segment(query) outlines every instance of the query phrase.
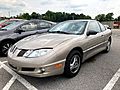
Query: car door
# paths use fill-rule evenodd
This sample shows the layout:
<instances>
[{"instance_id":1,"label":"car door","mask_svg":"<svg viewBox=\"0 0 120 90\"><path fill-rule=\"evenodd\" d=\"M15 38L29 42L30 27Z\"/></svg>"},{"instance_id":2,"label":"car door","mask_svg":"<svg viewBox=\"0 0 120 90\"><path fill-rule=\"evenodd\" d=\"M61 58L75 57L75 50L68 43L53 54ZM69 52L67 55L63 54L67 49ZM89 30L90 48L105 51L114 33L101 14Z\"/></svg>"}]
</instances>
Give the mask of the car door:
<instances>
[{"instance_id":1,"label":"car door","mask_svg":"<svg viewBox=\"0 0 120 90\"><path fill-rule=\"evenodd\" d=\"M109 36L110 36L109 33L110 31L111 33L110 29L108 29L110 30L106 29L106 27L99 22L99 24L103 33L105 41L106 44L107 44ZM107 45L105 45L105 46L106 46Z\"/></svg>"},{"instance_id":2,"label":"car door","mask_svg":"<svg viewBox=\"0 0 120 90\"><path fill-rule=\"evenodd\" d=\"M22 25L18 28L17 27L17 31L21 30L19 31L21 32L17 33L17 38L18 40L28 36L33 35L37 33L37 26L38 22L36 21L33 21L26 23Z\"/></svg>"},{"instance_id":3,"label":"car door","mask_svg":"<svg viewBox=\"0 0 120 90\"><path fill-rule=\"evenodd\" d=\"M105 41L103 33L101 30L101 29L97 21L90 21L87 29L87 32L93 30L91 31L95 31L98 33L94 35L91 35L87 36L86 40L87 40L87 46L85 52L84 50L85 54L85 59L86 59L96 54L104 49L104 41ZM87 35L87 33L85 34Z\"/></svg>"},{"instance_id":4,"label":"car door","mask_svg":"<svg viewBox=\"0 0 120 90\"><path fill-rule=\"evenodd\" d=\"M38 33L47 32L48 29L52 27L52 24L44 21L41 21L38 23L37 30Z\"/></svg>"}]
</instances>

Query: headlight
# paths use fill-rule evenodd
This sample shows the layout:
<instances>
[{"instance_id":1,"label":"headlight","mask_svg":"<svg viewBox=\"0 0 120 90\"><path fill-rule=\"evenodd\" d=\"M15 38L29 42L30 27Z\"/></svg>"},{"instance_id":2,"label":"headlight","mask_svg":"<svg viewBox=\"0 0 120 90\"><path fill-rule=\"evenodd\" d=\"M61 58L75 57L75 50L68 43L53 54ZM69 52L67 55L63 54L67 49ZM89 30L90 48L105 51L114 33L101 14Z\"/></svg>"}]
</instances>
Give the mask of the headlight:
<instances>
[{"instance_id":1,"label":"headlight","mask_svg":"<svg viewBox=\"0 0 120 90\"><path fill-rule=\"evenodd\" d=\"M30 50L26 52L23 56L26 57L31 58L35 58L41 56L47 55L49 53L51 53L49 52L53 49L41 49L39 50Z\"/></svg>"}]
</instances>

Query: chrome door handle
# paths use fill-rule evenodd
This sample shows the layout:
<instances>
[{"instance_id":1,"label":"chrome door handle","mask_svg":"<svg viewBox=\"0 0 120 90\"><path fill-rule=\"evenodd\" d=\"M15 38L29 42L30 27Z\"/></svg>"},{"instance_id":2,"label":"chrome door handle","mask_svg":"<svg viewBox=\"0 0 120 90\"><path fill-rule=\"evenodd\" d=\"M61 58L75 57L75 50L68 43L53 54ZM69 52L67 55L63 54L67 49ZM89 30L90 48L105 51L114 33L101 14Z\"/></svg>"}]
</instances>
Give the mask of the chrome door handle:
<instances>
[{"instance_id":1,"label":"chrome door handle","mask_svg":"<svg viewBox=\"0 0 120 90\"><path fill-rule=\"evenodd\" d=\"M104 35L101 35L101 37L104 37Z\"/></svg>"}]
</instances>

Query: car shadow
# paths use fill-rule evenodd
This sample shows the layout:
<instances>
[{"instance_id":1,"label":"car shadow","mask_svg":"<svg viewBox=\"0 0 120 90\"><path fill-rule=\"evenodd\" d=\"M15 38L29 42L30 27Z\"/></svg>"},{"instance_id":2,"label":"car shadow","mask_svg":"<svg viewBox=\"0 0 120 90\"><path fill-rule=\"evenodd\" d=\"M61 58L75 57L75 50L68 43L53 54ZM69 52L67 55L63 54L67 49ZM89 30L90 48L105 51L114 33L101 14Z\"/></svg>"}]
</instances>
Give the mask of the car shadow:
<instances>
[{"instance_id":1,"label":"car shadow","mask_svg":"<svg viewBox=\"0 0 120 90\"><path fill-rule=\"evenodd\" d=\"M37 78L39 77L34 77L23 75L20 76L22 77L29 82L31 83L29 84L33 84L32 85L39 89L40 88L49 88L51 90L54 88L56 88L57 85L59 88L60 83L63 82L67 82L65 83L69 82L70 79L69 78L65 78L63 75L59 75L47 77ZM55 85L56 85L56 86L55 87ZM53 87L50 87L51 86Z\"/></svg>"},{"instance_id":2,"label":"car shadow","mask_svg":"<svg viewBox=\"0 0 120 90\"><path fill-rule=\"evenodd\" d=\"M1 56L0 54L0 58L6 58L8 56Z\"/></svg>"},{"instance_id":3,"label":"car shadow","mask_svg":"<svg viewBox=\"0 0 120 90\"><path fill-rule=\"evenodd\" d=\"M101 52L93 56L86 60L85 59L85 63L84 61L83 64L90 63L95 63L97 59L95 58L98 58L107 53Z\"/></svg>"},{"instance_id":4,"label":"car shadow","mask_svg":"<svg viewBox=\"0 0 120 90\"><path fill-rule=\"evenodd\" d=\"M23 75L21 75L21 76L31 83L31 84L37 86L35 87L39 87L39 85L47 86L45 85L50 84L48 85L52 84L59 83L63 81L65 82L69 82L70 78L67 78L62 75L59 75L47 77L40 78L34 77ZM92 63L94 63L96 61L96 57L99 57L103 55L102 53L99 53L94 56L86 60L83 64ZM72 78L71 77L71 79L72 79ZM38 85L38 83L39 83L39 84Z\"/></svg>"}]
</instances>

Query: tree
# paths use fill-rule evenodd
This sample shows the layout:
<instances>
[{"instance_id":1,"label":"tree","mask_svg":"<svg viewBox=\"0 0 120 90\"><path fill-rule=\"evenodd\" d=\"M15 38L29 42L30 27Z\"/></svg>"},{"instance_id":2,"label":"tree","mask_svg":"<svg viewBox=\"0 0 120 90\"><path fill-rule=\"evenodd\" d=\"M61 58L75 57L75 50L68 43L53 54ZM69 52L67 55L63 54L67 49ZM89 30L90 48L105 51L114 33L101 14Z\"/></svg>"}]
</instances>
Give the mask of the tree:
<instances>
[{"instance_id":1,"label":"tree","mask_svg":"<svg viewBox=\"0 0 120 90\"><path fill-rule=\"evenodd\" d=\"M115 21L120 21L120 17L119 15L116 19L115 17Z\"/></svg>"},{"instance_id":2,"label":"tree","mask_svg":"<svg viewBox=\"0 0 120 90\"><path fill-rule=\"evenodd\" d=\"M19 15L18 14L16 18L25 19L29 20L32 19L42 19L51 21L56 22L60 22L68 20L84 19L91 19L91 17L87 15L87 16L82 13L80 14L71 13L59 12L53 12L48 10L45 14L40 15L39 13L33 12L30 16L28 13L24 13Z\"/></svg>"},{"instance_id":3,"label":"tree","mask_svg":"<svg viewBox=\"0 0 120 90\"><path fill-rule=\"evenodd\" d=\"M108 13L106 16L106 20L109 21L113 21L114 20L113 15L115 14L111 13Z\"/></svg>"},{"instance_id":4,"label":"tree","mask_svg":"<svg viewBox=\"0 0 120 90\"><path fill-rule=\"evenodd\" d=\"M91 16L87 15L86 18L87 19L92 19Z\"/></svg>"},{"instance_id":5,"label":"tree","mask_svg":"<svg viewBox=\"0 0 120 90\"><path fill-rule=\"evenodd\" d=\"M31 19L41 19L41 15L35 12L34 11L31 15Z\"/></svg>"},{"instance_id":6,"label":"tree","mask_svg":"<svg viewBox=\"0 0 120 90\"><path fill-rule=\"evenodd\" d=\"M113 21L114 20L113 15L115 14L111 13L107 13L109 14L104 15L106 14L100 14L95 17L95 19L101 22L104 21Z\"/></svg>"},{"instance_id":7,"label":"tree","mask_svg":"<svg viewBox=\"0 0 120 90\"><path fill-rule=\"evenodd\" d=\"M29 13L24 13L17 16L17 18L21 19L25 19L30 20L31 19L31 15L30 17Z\"/></svg>"},{"instance_id":8,"label":"tree","mask_svg":"<svg viewBox=\"0 0 120 90\"><path fill-rule=\"evenodd\" d=\"M101 22L104 21L106 21L106 15L104 14L100 14L96 16L95 19Z\"/></svg>"}]
</instances>

